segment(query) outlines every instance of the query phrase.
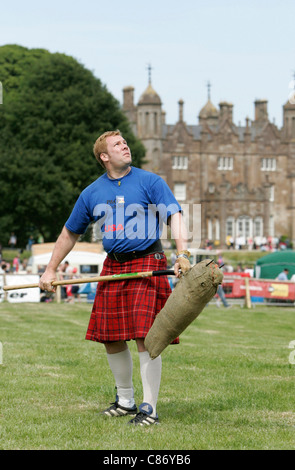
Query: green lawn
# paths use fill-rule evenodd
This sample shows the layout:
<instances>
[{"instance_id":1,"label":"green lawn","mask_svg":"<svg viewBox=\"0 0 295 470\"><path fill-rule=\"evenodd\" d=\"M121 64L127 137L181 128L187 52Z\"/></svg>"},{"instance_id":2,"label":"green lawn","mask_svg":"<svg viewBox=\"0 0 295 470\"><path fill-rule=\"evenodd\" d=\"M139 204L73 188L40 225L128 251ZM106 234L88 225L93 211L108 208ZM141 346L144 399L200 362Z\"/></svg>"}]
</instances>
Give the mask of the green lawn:
<instances>
[{"instance_id":1,"label":"green lawn","mask_svg":"<svg viewBox=\"0 0 295 470\"><path fill-rule=\"evenodd\" d=\"M251 310L235 307L229 310L212 306L206 308L201 315L181 336L181 344L168 347L162 354L163 370L158 409L161 425L145 429L127 426L128 418L107 418L99 415L99 410L107 406L114 398L114 383L106 361L103 345L84 340L91 309L90 304L10 304L5 302L0 305L0 340L3 346L3 363L0 368L0 448L5 450L24 449L176 450L213 449L295 449L295 402L294 385L295 365L289 363L289 343L295 339L295 313L293 308L257 307ZM130 346L134 361L134 376L135 396L139 405L142 396L139 364L134 342Z\"/></svg>"}]
</instances>

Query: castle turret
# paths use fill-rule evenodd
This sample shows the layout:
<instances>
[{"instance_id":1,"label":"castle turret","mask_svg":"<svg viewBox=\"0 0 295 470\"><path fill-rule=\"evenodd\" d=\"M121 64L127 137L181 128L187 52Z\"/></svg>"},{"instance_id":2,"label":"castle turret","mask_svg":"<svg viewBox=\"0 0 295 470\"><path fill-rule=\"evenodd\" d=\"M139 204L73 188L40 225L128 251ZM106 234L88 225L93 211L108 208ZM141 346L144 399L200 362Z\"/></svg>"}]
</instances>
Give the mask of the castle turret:
<instances>
[{"instance_id":1,"label":"castle turret","mask_svg":"<svg viewBox=\"0 0 295 470\"><path fill-rule=\"evenodd\" d=\"M203 108L201 110L198 117L199 119L199 124L217 125L218 124L218 120L219 114L217 109L213 104L211 101L211 95L210 93L211 85L209 81L207 85L208 89L208 98L207 102Z\"/></svg>"},{"instance_id":2,"label":"castle turret","mask_svg":"<svg viewBox=\"0 0 295 470\"><path fill-rule=\"evenodd\" d=\"M136 126L137 118L137 112L136 107L134 104L134 87L130 86L128 86L123 89L123 110L127 117L131 125L133 133L136 135L137 133L137 124Z\"/></svg>"},{"instance_id":3,"label":"castle turret","mask_svg":"<svg viewBox=\"0 0 295 470\"><path fill-rule=\"evenodd\" d=\"M161 100L159 96L153 88L150 82L148 86L141 96L138 102L138 134L139 138L161 137L161 125L162 119Z\"/></svg>"},{"instance_id":4,"label":"castle turret","mask_svg":"<svg viewBox=\"0 0 295 470\"><path fill-rule=\"evenodd\" d=\"M161 99L153 87L151 81L151 66L148 67L149 73L149 80L147 88L142 94L139 99L137 107L137 134L144 144L147 150L146 157L147 163L144 168L151 171L159 171L162 152L162 126L163 120Z\"/></svg>"},{"instance_id":5,"label":"castle turret","mask_svg":"<svg viewBox=\"0 0 295 470\"><path fill-rule=\"evenodd\" d=\"M199 114L199 123L202 124L215 125L218 123L218 118L219 114L218 111L209 98L207 102L205 105L201 110Z\"/></svg>"},{"instance_id":6,"label":"castle turret","mask_svg":"<svg viewBox=\"0 0 295 470\"><path fill-rule=\"evenodd\" d=\"M291 140L295 140L295 103L293 103L288 100L288 101L283 107L283 134L285 139L289 141Z\"/></svg>"}]
</instances>

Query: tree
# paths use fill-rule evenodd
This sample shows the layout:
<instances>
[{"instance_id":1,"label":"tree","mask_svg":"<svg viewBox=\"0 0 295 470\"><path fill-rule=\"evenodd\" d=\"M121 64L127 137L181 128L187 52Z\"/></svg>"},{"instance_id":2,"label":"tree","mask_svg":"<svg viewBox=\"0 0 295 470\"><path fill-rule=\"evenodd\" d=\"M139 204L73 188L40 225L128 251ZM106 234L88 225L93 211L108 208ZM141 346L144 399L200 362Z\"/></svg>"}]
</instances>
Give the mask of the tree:
<instances>
[{"instance_id":1,"label":"tree","mask_svg":"<svg viewBox=\"0 0 295 470\"><path fill-rule=\"evenodd\" d=\"M132 133L128 120L122 111L119 103L93 74L73 58L59 53L52 54L42 49L29 49L15 45L0 46L0 80L3 85L3 103L0 108L0 196L2 203L0 209L0 240L3 246L7 243L10 232L14 231L18 238L19 246L25 246L30 234L42 234L45 240L51 241L56 239L80 192L104 172L93 156L93 145L98 135L109 129L120 129L128 141L133 155L133 164L140 167L143 161L145 151L143 146Z\"/></svg>"}]
</instances>

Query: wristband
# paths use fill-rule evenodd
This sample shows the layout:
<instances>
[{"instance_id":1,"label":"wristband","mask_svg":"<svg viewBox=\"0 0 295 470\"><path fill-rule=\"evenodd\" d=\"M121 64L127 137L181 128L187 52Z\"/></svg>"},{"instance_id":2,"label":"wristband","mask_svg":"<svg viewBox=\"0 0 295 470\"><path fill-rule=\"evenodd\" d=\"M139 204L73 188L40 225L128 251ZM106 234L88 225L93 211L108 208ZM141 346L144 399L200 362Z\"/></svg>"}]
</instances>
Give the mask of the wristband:
<instances>
[{"instance_id":1,"label":"wristband","mask_svg":"<svg viewBox=\"0 0 295 470\"><path fill-rule=\"evenodd\" d=\"M176 258L183 257L184 257L184 258L189 260L189 258L191 254L190 252L186 250L181 250L183 251L177 252Z\"/></svg>"},{"instance_id":2,"label":"wristband","mask_svg":"<svg viewBox=\"0 0 295 470\"><path fill-rule=\"evenodd\" d=\"M186 259L189 260L188 256L184 254L181 254L177 256L176 259L182 258L181 257Z\"/></svg>"}]
</instances>

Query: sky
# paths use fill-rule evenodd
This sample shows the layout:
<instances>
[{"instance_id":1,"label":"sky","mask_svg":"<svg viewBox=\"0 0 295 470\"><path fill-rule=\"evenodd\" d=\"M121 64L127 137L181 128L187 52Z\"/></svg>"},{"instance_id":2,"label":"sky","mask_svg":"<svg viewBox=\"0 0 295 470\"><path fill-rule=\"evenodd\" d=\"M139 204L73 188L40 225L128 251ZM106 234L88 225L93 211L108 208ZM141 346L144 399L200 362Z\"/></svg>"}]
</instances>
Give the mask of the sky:
<instances>
[{"instance_id":1,"label":"sky","mask_svg":"<svg viewBox=\"0 0 295 470\"><path fill-rule=\"evenodd\" d=\"M22 0L4 1L0 2L0 45L15 44L30 48L43 48L53 53L58 52L72 56L92 72L122 104L124 87L132 85L135 89L135 105L148 85L148 64L152 67L152 86L160 96L168 125L178 121L178 100L184 100L184 121L189 125L198 123L198 115L208 98L207 82L211 84L211 100L218 109L220 101L233 103L233 123L245 125L246 116L254 120L254 100L267 99L269 119L280 128L282 124L283 106L288 100L295 74L295 47L294 32L295 0L136 0L82 0L52 0L48 2L37 0Z\"/></svg>"}]
</instances>

